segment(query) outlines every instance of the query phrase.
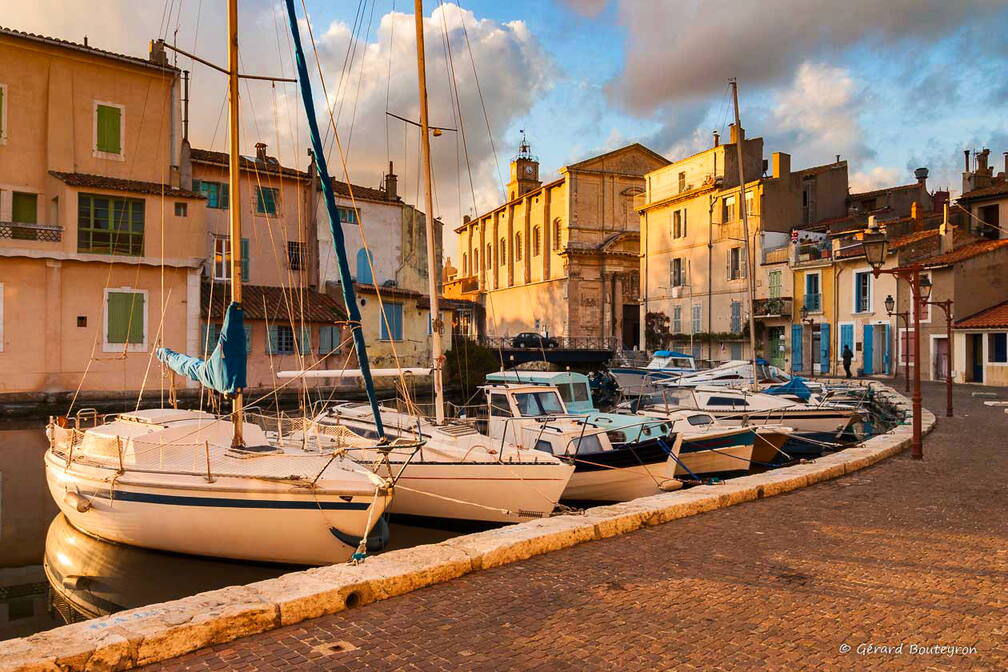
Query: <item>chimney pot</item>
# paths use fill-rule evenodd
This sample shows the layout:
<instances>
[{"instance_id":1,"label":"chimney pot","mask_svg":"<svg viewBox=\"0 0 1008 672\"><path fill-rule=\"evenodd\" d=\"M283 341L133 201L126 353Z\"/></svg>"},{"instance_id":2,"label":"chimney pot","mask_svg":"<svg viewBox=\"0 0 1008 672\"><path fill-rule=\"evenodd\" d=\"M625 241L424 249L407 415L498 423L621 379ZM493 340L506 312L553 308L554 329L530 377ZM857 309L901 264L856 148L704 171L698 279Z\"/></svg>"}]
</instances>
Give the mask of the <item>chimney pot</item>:
<instances>
[{"instance_id":1,"label":"chimney pot","mask_svg":"<svg viewBox=\"0 0 1008 672\"><path fill-rule=\"evenodd\" d=\"M969 163L970 161L970 150L965 148L964 153L964 172L970 172L970 167Z\"/></svg>"},{"instance_id":2,"label":"chimney pot","mask_svg":"<svg viewBox=\"0 0 1008 672\"><path fill-rule=\"evenodd\" d=\"M397 175L394 174L392 160L389 163L389 172L386 174L384 182L384 188L386 199L390 201L394 201L398 199L397 186Z\"/></svg>"},{"instance_id":3,"label":"chimney pot","mask_svg":"<svg viewBox=\"0 0 1008 672\"><path fill-rule=\"evenodd\" d=\"M267 152L267 144L262 142L258 142L255 144L256 154L256 159L261 162L265 162L267 157L266 150Z\"/></svg>"},{"instance_id":4,"label":"chimney pot","mask_svg":"<svg viewBox=\"0 0 1008 672\"><path fill-rule=\"evenodd\" d=\"M713 145L716 149L720 144L720 134L718 130L713 131ZM1008 152L1006 152L1006 157L1008 157ZM1008 161L1008 158L1005 159Z\"/></svg>"},{"instance_id":5,"label":"chimney pot","mask_svg":"<svg viewBox=\"0 0 1008 672\"><path fill-rule=\"evenodd\" d=\"M788 153L778 152L774 152L772 155L772 159L773 177L777 179L788 176L790 173L790 162L791 158Z\"/></svg>"},{"instance_id":6,"label":"chimney pot","mask_svg":"<svg viewBox=\"0 0 1008 672\"><path fill-rule=\"evenodd\" d=\"M471 220L471 219L470 215L467 214L463 216L463 224L468 224Z\"/></svg>"},{"instance_id":7,"label":"chimney pot","mask_svg":"<svg viewBox=\"0 0 1008 672\"><path fill-rule=\"evenodd\" d=\"M915 177L920 185L924 186L928 177L929 173L928 168L924 167L919 167L914 172Z\"/></svg>"}]
</instances>

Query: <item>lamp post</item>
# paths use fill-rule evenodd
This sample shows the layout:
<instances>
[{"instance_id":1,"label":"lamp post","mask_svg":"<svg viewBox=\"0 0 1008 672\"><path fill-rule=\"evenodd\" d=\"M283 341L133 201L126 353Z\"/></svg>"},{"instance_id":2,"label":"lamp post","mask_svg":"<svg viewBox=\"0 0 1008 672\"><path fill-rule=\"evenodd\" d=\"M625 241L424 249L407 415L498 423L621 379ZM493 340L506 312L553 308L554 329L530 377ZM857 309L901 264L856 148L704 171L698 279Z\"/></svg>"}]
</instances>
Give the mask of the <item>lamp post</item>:
<instances>
[{"instance_id":1,"label":"lamp post","mask_svg":"<svg viewBox=\"0 0 1008 672\"><path fill-rule=\"evenodd\" d=\"M909 311L898 312L894 312L895 302L892 296L888 295L885 301L885 306L889 317L893 316L903 320L905 329L909 331ZM904 354L904 366L905 392L910 393L909 370L909 360L908 353ZM898 362L897 364L897 378L898 376ZM897 328L899 323L897 321Z\"/></svg>"},{"instance_id":2,"label":"lamp post","mask_svg":"<svg viewBox=\"0 0 1008 672\"><path fill-rule=\"evenodd\" d=\"M910 283L913 300L914 348L914 382L912 396L912 407L913 411L912 426L913 432L911 456L916 460L923 459L922 442L922 413L920 363L920 316L921 306L927 303L930 296L931 284L929 279L920 277L921 266L918 262L908 266L889 269L882 269L888 253L888 240L885 232L881 231L874 219L870 219L868 228L863 235L862 246L866 259L872 268L873 275L876 279L882 274L889 274Z\"/></svg>"},{"instance_id":3,"label":"lamp post","mask_svg":"<svg viewBox=\"0 0 1008 672\"><path fill-rule=\"evenodd\" d=\"M943 301L927 301L927 305L936 306L942 309L945 315L946 321L947 344L946 381L946 417L953 417L952 382L952 360L953 356L952 341L952 311L951 309L953 302L950 298Z\"/></svg>"}]
</instances>

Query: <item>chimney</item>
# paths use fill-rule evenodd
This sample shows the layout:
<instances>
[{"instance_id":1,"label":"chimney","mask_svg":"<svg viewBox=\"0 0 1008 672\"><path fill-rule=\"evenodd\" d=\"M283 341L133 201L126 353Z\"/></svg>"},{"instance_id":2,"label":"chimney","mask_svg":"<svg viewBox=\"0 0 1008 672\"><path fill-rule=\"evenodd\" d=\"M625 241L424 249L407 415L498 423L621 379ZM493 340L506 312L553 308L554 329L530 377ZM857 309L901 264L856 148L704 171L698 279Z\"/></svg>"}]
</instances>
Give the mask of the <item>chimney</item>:
<instances>
[{"instance_id":1,"label":"chimney","mask_svg":"<svg viewBox=\"0 0 1008 672\"><path fill-rule=\"evenodd\" d=\"M977 161L977 172L979 173L986 172L988 168L988 162L990 151L988 148L984 148L981 152L977 153L976 157Z\"/></svg>"},{"instance_id":2,"label":"chimney","mask_svg":"<svg viewBox=\"0 0 1008 672\"><path fill-rule=\"evenodd\" d=\"M950 207L947 199L943 205L943 221L939 229L940 235L940 253L945 254L952 251L954 247L954 228L950 221Z\"/></svg>"},{"instance_id":3,"label":"chimney","mask_svg":"<svg viewBox=\"0 0 1008 672\"><path fill-rule=\"evenodd\" d=\"M393 201L398 200L397 185L397 175L394 174L392 161L390 161L388 173L385 176L384 183L384 189L387 200Z\"/></svg>"},{"instance_id":4,"label":"chimney","mask_svg":"<svg viewBox=\"0 0 1008 672\"><path fill-rule=\"evenodd\" d=\"M839 154L837 154L835 155L836 159L835 163L839 164L840 162L841 155Z\"/></svg>"},{"instance_id":5,"label":"chimney","mask_svg":"<svg viewBox=\"0 0 1008 672\"><path fill-rule=\"evenodd\" d=\"M745 133L744 128L738 127L734 124L730 124L729 128L730 130L730 143L735 144L745 139Z\"/></svg>"},{"instance_id":6,"label":"chimney","mask_svg":"<svg viewBox=\"0 0 1008 672\"><path fill-rule=\"evenodd\" d=\"M1007 177L1008 175L1008 151L1007 151L1003 153L1004 157L1004 172Z\"/></svg>"},{"instance_id":7,"label":"chimney","mask_svg":"<svg viewBox=\"0 0 1008 672\"><path fill-rule=\"evenodd\" d=\"M471 216L467 214L463 216L463 225L468 225L471 220Z\"/></svg>"},{"instance_id":8,"label":"chimney","mask_svg":"<svg viewBox=\"0 0 1008 672\"><path fill-rule=\"evenodd\" d=\"M718 130L714 130L713 135L713 147L717 147L720 146L720 134ZM1008 152L1006 152L1006 162L1008 162Z\"/></svg>"},{"instance_id":9,"label":"chimney","mask_svg":"<svg viewBox=\"0 0 1008 672\"><path fill-rule=\"evenodd\" d=\"M156 40L151 40L149 48L149 61L154 64L166 66L168 65L168 60L165 48L165 42L161 39ZM84 46L87 46L87 37L85 36Z\"/></svg>"},{"instance_id":10,"label":"chimney","mask_svg":"<svg viewBox=\"0 0 1008 672\"><path fill-rule=\"evenodd\" d=\"M965 148L964 153L964 172L970 172L970 150Z\"/></svg>"},{"instance_id":11,"label":"chimney","mask_svg":"<svg viewBox=\"0 0 1008 672\"><path fill-rule=\"evenodd\" d=\"M914 175L919 185L924 189L926 189L926 181L929 175L929 170L925 167L921 167L914 170Z\"/></svg>"},{"instance_id":12,"label":"chimney","mask_svg":"<svg viewBox=\"0 0 1008 672\"><path fill-rule=\"evenodd\" d=\"M938 190L932 194L932 212L939 212L945 205L947 205L950 199L950 193L946 190Z\"/></svg>"},{"instance_id":13,"label":"chimney","mask_svg":"<svg viewBox=\"0 0 1008 672\"><path fill-rule=\"evenodd\" d=\"M259 142L255 144L256 154L256 158L257 162L266 162L267 156L266 152L267 148L267 143Z\"/></svg>"},{"instance_id":14,"label":"chimney","mask_svg":"<svg viewBox=\"0 0 1008 672\"><path fill-rule=\"evenodd\" d=\"M791 157L788 153L778 152L773 152L772 157L773 177L777 179L789 176L790 172L790 161Z\"/></svg>"}]
</instances>

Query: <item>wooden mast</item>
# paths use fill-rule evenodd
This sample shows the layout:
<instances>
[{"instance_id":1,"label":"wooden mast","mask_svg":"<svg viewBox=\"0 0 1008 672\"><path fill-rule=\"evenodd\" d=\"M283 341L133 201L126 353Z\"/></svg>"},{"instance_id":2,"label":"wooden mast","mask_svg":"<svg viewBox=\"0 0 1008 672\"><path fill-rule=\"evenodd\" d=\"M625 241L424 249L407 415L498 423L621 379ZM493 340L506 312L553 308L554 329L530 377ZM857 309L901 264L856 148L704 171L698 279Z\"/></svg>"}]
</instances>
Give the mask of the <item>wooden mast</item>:
<instances>
[{"instance_id":1,"label":"wooden mast","mask_svg":"<svg viewBox=\"0 0 1008 672\"><path fill-rule=\"evenodd\" d=\"M241 255L241 226L239 205L241 201L239 186L240 155L239 140L239 69L238 46L238 19L237 0L228 0L228 47L229 155L229 227L231 295L232 302L241 303L242 298ZM243 433L243 392L239 388L232 397L232 415L234 426L232 446L237 447L244 446Z\"/></svg>"},{"instance_id":2,"label":"wooden mast","mask_svg":"<svg viewBox=\"0 0 1008 672\"><path fill-rule=\"evenodd\" d=\"M744 171L744 154L743 150L744 138L740 119L737 82L734 78L730 81L732 89L736 135L736 151L738 168L739 190L739 210L743 225L743 233L745 240L744 250L746 257L747 291L749 307L748 315L752 370L752 382L755 387L757 380L754 316L755 276L755 260L752 254L752 248L749 229L745 194L746 190Z\"/></svg>"},{"instance_id":3,"label":"wooden mast","mask_svg":"<svg viewBox=\"0 0 1008 672\"><path fill-rule=\"evenodd\" d=\"M435 230L433 205L428 108L425 63L425 54L423 26L423 0L414 0L417 50L418 85L419 91L421 136L420 145L424 179L426 219L426 248L428 268L428 286L430 305L430 317L432 324L432 350L435 404L435 422L442 425L445 419L442 368L443 360L442 327L439 308L437 266L435 255Z\"/></svg>"}]
</instances>

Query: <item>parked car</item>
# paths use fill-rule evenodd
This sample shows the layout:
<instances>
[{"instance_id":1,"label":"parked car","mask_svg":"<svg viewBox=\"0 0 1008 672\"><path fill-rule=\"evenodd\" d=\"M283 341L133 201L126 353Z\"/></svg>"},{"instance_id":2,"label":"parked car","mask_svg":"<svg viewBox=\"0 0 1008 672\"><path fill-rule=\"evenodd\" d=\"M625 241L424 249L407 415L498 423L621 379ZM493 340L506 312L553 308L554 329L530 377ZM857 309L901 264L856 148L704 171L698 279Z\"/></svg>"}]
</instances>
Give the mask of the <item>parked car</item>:
<instances>
[{"instance_id":1,"label":"parked car","mask_svg":"<svg viewBox=\"0 0 1008 672\"><path fill-rule=\"evenodd\" d=\"M517 348L555 348L559 347L558 341L554 338L542 335L535 332L524 332L515 336L511 342L512 347Z\"/></svg>"}]
</instances>

